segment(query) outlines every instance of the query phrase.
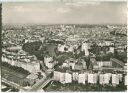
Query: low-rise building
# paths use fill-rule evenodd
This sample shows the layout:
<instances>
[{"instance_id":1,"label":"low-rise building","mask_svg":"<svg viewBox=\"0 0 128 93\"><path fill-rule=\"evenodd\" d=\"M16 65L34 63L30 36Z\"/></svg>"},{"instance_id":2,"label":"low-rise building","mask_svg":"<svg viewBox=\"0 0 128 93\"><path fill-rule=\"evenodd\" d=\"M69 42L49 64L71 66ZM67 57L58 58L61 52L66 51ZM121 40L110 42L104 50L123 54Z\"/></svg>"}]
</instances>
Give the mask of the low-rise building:
<instances>
[{"instance_id":1,"label":"low-rise building","mask_svg":"<svg viewBox=\"0 0 128 93\"><path fill-rule=\"evenodd\" d=\"M74 70L83 70L83 64L78 62L77 62L74 67Z\"/></svg>"},{"instance_id":2,"label":"low-rise building","mask_svg":"<svg viewBox=\"0 0 128 93\"><path fill-rule=\"evenodd\" d=\"M108 53L109 52L114 53L114 49L115 51L114 46L110 46L109 49Z\"/></svg>"},{"instance_id":3,"label":"low-rise building","mask_svg":"<svg viewBox=\"0 0 128 93\"><path fill-rule=\"evenodd\" d=\"M53 57L47 56L45 56L44 59L45 66L46 66L50 69L52 69L54 67L55 63L53 59Z\"/></svg>"},{"instance_id":4,"label":"low-rise building","mask_svg":"<svg viewBox=\"0 0 128 93\"><path fill-rule=\"evenodd\" d=\"M45 64L49 69L52 69L53 68L55 64L54 61L52 61Z\"/></svg>"},{"instance_id":5,"label":"low-rise building","mask_svg":"<svg viewBox=\"0 0 128 93\"><path fill-rule=\"evenodd\" d=\"M110 61L97 61L99 67L112 67L112 62Z\"/></svg>"},{"instance_id":6,"label":"low-rise building","mask_svg":"<svg viewBox=\"0 0 128 93\"><path fill-rule=\"evenodd\" d=\"M45 64L49 62L53 61L53 58L49 56L45 56L44 58L44 62Z\"/></svg>"},{"instance_id":7,"label":"low-rise building","mask_svg":"<svg viewBox=\"0 0 128 93\"><path fill-rule=\"evenodd\" d=\"M67 48L67 46L65 45L58 44L58 48L57 46L58 51L64 53L62 52L66 52L65 48L66 50Z\"/></svg>"},{"instance_id":8,"label":"low-rise building","mask_svg":"<svg viewBox=\"0 0 128 93\"><path fill-rule=\"evenodd\" d=\"M31 74L26 77L28 80L30 85L33 85L36 81L38 78L39 77L35 74Z\"/></svg>"},{"instance_id":9,"label":"low-rise building","mask_svg":"<svg viewBox=\"0 0 128 93\"><path fill-rule=\"evenodd\" d=\"M68 48L68 52L74 52L74 47L73 46L69 46Z\"/></svg>"}]
</instances>

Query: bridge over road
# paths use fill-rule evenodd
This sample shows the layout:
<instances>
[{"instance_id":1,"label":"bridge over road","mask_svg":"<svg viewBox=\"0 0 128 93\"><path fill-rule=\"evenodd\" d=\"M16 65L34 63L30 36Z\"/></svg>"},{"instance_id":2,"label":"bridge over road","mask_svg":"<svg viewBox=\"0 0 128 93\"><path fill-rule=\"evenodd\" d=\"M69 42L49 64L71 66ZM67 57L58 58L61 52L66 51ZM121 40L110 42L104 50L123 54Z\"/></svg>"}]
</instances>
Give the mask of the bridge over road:
<instances>
[{"instance_id":1,"label":"bridge over road","mask_svg":"<svg viewBox=\"0 0 128 93\"><path fill-rule=\"evenodd\" d=\"M51 76L52 73L49 73L48 75L36 82L37 83L33 85L29 91L37 91L44 88L47 84L51 82L53 79Z\"/></svg>"}]
</instances>

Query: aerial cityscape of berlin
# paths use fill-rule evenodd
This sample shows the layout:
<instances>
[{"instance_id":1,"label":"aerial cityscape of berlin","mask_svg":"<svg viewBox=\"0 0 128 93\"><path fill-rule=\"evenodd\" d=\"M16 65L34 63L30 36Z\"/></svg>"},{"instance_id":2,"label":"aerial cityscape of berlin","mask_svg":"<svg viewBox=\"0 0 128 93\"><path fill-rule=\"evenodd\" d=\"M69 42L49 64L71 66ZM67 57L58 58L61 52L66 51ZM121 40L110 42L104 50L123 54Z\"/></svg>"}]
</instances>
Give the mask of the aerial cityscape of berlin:
<instances>
[{"instance_id":1,"label":"aerial cityscape of berlin","mask_svg":"<svg viewBox=\"0 0 128 93\"><path fill-rule=\"evenodd\" d=\"M127 2L123 1L102 1L70 0L47 0L37 1L39 0L31 2L4 2L1 4L2 28L1 40L2 44L1 81L1 91L4 92L90 92L88 91L95 92L114 91L119 92L123 92L127 91L127 26Z\"/></svg>"}]
</instances>

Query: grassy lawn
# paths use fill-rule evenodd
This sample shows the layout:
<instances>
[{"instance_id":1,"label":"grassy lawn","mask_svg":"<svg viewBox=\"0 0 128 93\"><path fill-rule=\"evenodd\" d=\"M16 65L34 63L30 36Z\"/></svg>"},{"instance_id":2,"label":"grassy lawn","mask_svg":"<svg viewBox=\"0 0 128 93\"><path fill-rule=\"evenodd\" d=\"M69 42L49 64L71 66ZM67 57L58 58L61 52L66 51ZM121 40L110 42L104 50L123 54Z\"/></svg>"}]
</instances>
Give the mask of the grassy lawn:
<instances>
[{"instance_id":1,"label":"grassy lawn","mask_svg":"<svg viewBox=\"0 0 128 93\"><path fill-rule=\"evenodd\" d=\"M86 84L87 85L79 84L76 82L77 83L74 82L70 84L62 84L58 82L54 82L51 84L46 88L45 87L45 91L49 92L52 91L63 91L67 92L68 91L75 91L73 92L78 91L76 92L82 91L80 92L84 91L82 92L87 91L125 91L126 89L126 87L122 85L120 85L116 87L108 86L104 86L104 87L98 84L94 85ZM123 87L120 87L121 86Z\"/></svg>"},{"instance_id":2,"label":"grassy lawn","mask_svg":"<svg viewBox=\"0 0 128 93\"><path fill-rule=\"evenodd\" d=\"M6 73L7 74L11 74L20 78L24 78L27 77L27 74L20 73L15 70L13 70L9 68L2 66L2 70L1 68L2 74Z\"/></svg>"},{"instance_id":3,"label":"grassy lawn","mask_svg":"<svg viewBox=\"0 0 128 93\"><path fill-rule=\"evenodd\" d=\"M8 79L7 80L18 84L23 85L24 81L26 80L27 74L19 73L18 72L13 70L6 67L3 67L2 65L2 73L1 74L2 78Z\"/></svg>"}]
</instances>

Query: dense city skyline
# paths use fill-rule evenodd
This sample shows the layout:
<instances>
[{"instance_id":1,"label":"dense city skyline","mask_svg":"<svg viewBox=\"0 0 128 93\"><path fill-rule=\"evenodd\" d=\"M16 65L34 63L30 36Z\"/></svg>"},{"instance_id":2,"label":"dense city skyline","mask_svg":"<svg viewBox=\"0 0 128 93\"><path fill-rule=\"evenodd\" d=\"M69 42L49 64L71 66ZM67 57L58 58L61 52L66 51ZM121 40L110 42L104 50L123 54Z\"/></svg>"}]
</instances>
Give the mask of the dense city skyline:
<instances>
[{"instance_id":1,"label":"dense city skyline","mask_svg":"<svg viewBox=\"0 0 128 93\"><path fill-rule=\"evenodd\" d=\"M82 0L79 1L73 0L75 2L60 2L57 0L56 1L51 3L52 2L36 2L36 5L35 2L21 3L16 2L10 3L3 3L2 8L2 19L4 24L126 24L127 14L126 16L127 7L126 2L86 2Z\"/></svg>"},{"instance_id":2,"label":"dense city skyline","mask_svg":"<svg viewBox=\"0 0 128 93\"><path fill-rule=\"evenodd\" d=\"M127 85L128 87L127 78L127 18L127 3L122 1L114 2L97 1L73 0L39 0L32 2L26 2L19 0L19 2L13 2L9 1L11 2L2 3L2 29L1 42L2 46L1 65L1 81L0 83L1 87L0 91L3 92L68 92L96 92L98 91L103 92L107 91L118 92L123 92L127 91Z\"/></svg>"}]
</instances>

